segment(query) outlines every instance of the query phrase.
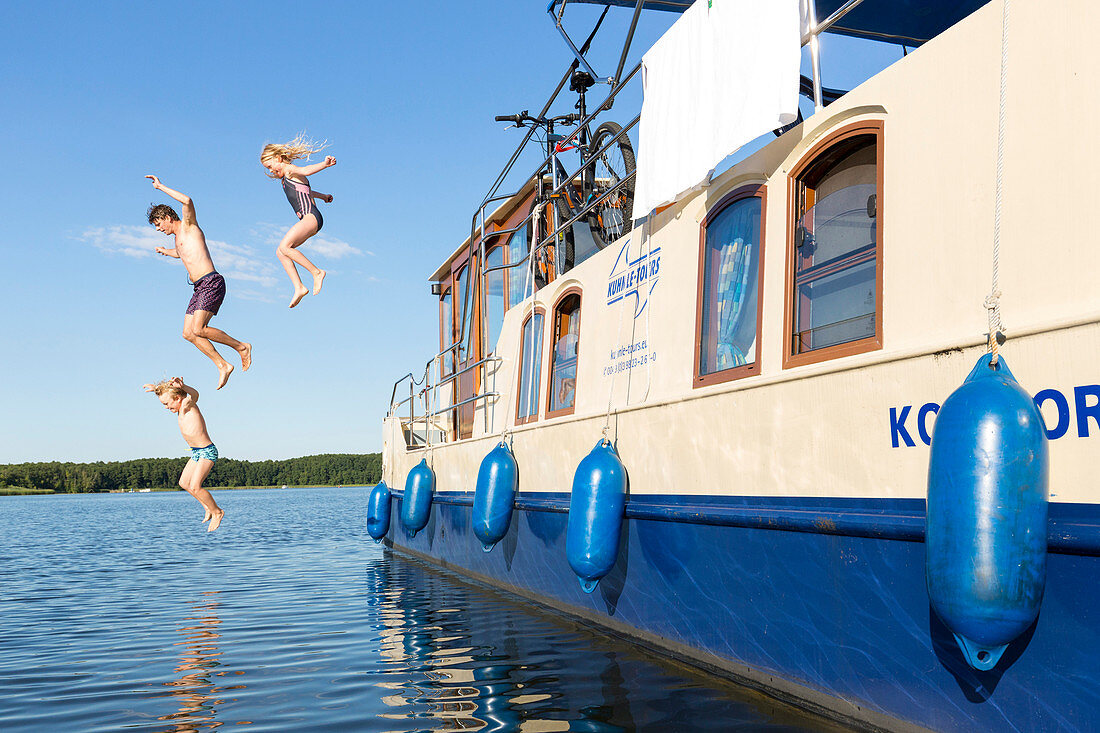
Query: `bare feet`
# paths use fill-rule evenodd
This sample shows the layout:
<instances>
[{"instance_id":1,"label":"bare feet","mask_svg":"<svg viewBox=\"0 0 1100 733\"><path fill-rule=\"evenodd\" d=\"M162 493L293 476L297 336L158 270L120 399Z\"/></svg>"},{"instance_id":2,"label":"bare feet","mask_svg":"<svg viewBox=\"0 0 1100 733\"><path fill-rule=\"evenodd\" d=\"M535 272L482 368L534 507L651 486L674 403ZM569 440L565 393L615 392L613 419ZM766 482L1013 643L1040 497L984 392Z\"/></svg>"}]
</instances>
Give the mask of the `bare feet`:
<instances>
[{"instance_id":1,"label":"bare feet","mask_svg":"<svg viewBox=\"0 0 1100 733\"><path fill-rule=\"evenodd\" d=\"M243 370L246 371L250 368L251 362L251 356L252 344L242 342L241 346L238 350L241 357Z\"/></svg>"},{"instance_id":2,"label":"bare feet","mask_svg":"<svg viewBox=\"0 0 1100 733\"><path fill-rule=\"evenodd\" d=\"M214 513L211 519L210 524L208 528L208 532L213 532L219 527L222 520L225 514L224 510L219 510L218 512Z\"/></svg>"},{"instance_id":3,"label":"bare feet","mask_svg":"<svg viewBox=\"0 0 1100 733\"><path fill-rule=\"evenodd\" d=\"M319 294L322 288L323 281L327 273L323 270L319 270L318 274L314 276L313 290L312 291L313 295Z\"/></svg>"},{"instance_id":4,"label":"bare feet","mask_svg":"<svg viewBox=\"0 0 1100 733\"><path fill-rule=\"evenodd\" d=\"M216 389L221 389L227 382L234 368L231 364L225 363L224 367L218 367L219 373L219 381Z\"/></svg>"},{"instance_id":5,"label":"bare feet","mask_svg":"<svg viewBox=\"0 0 1100 733\"><path fill-rule=\"evenodd\" d=\"M301 289L296 289L294 296L291 301L289 305L290 308L294 308L310 291L303 286L302 285Z\"/></svg>"},{"instance_id":6,"label":"bare feet","mask_svg":"<svg viewBox=\"0 0 1100 733\"><path fill-rule=\"evenodd\" d=\"M208 521L212 518L212 513L208 510L207 509L204 517L202 521L202 523L206 523Z\"/></svg>"}]
</instances>

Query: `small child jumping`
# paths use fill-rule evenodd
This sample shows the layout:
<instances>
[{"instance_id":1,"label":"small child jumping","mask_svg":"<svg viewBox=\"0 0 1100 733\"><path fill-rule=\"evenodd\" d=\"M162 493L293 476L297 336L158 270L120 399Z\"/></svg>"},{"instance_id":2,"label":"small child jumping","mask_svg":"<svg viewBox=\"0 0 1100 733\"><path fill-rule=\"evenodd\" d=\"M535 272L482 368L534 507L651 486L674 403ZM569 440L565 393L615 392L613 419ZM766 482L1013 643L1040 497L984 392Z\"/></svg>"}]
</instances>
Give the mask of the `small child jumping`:
<instances>
[{"instance_id":1,"label":"small child jumping","mask_svg":"<svg viewBox=\"0 0 1100 733\"><path fill-rule=\"evenodd\" d=\"M300 221L287 232L275 252L295 287L295 293L288 307L293 308L310 292L303 284L295 264L301 265L313 275L313 295L320 293L326 272L313 264L297 248L322 229L323 219L313 199L320 199L330 204L334 196L313 191L308 180L309 176L336 164L336 159L329 155L321 162L305 166L294 165L293 160L306 159L326 146L314 143L301 135L284 144L268 144L263 148L260 160L271 178L280 179L287 198Z\"/></svg>"},{"instance_id":2,"label":"small child jumping","mask_svg":"<svg viewBox=\"0 0 1100 733\"><path fill-rule=\"evenodd\" d=\"M224 516L224 511L218 506L210 492L202 486L218 458L218 452L208 434L204 419L196 404L199 397L197 390L185 384L180 376L153 384L144 384L145 391L156 394L166 409L177 414L181 434L191 448L192 454L179 479L179 486L196 498L205 509L204 523L210 521L208 531L212 532L218 528Z\"/></svg>"}]
</instances>

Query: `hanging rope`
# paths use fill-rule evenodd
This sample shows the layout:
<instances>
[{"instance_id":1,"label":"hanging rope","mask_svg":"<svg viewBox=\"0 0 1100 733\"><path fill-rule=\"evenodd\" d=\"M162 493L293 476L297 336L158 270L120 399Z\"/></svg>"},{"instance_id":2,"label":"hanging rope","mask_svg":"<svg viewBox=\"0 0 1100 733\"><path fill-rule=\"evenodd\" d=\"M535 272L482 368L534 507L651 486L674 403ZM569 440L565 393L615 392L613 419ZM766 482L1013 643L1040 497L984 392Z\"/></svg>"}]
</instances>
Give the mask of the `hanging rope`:
<instances>
[{"instance_id":1,"label":"hanging rope","mask_svg":"<svg viewBox=\"0 0 1100 733\"><path fill-rule=\"evenodd\" d=\"M434 472L434 457L433 453L434 445L432 439L432 425L436 418L430 416L433 411L429 379L426 377L424 381L425 385L420 395L424 398L425 416L425 426L426 456L428 464ZM410 428L415 431L414 425Z\"/></svg>"},{"instance_id":2,"label":"hanging rope","mask_svg":"<svg viewBox=\"0 0 1100 733\"><path fill-rule=\"evenodd\" d=\"M605 419L602 431L603 439L606 444L614 443L608 436L610 428L610 417L612 410L616 378L618 373L616 366L616 361L613 357L612 362L611 386L610 384L608 403L605 415ZM626 298L620 299L619 314L619 319L616 338L614 344L617 349L621 341L623 314L625 307ZM634 233L639 229L636 220L632 227L630 237L634 238ZM643 223L643 232L646 225ZM628 353L628 360L631 355Z\"/></svg>"},{"instance_id":3,"label":"hanging rope","mask_svg":"<svg viewBox=\"0 0 1100 733\"><path fill-rule=\"evenodd\" d=\"M1006 117L1008 35L1010 0L1004 0L1003 5L1000 74L999 105L997 143L995 201L991 291L984 301L988 316L988 348L991 354L991 366L996 368L999 358L999 340L1004 337L1004 328L1002 323L999 299L1002 294L998 287L1000 234L1003 196L1003 178Z\"/></svg>"},{"instance_id":4,"label":"hanging rope","mask_svg":"<svg viewBox=\"0 0 1100 733\"><path fill-rule=\"evenodd\" d=\"M650 342L650 315L652 312L652 304L650 301L652 297L653 287L652 283L647 281L647 285L650 289L646 304L645 337L647 344L646 352L650 352L648 346ZM646 386L640 403L647 402L652 383L652 372L653 360L650 353L647 357ZM643 229L646 253L647 257L647 266L651 265L649 258L652 253L651 246L651 241L648 228Z\"/></svg>"},{"instance_id":5,"label":"hanging rope","mask_svg":"<svg viewBox=\"0 0 1100 733\"><path fill-rule=\"evenodd\" d=\"M616 362L613 358L612 363L612 375L607 408L602 433L604 442L609 443L614 442L609 439L608 434L610 427L610 418L613 403L615 384L618 371L616 367ZM617 348L620 343L622 328L622 315L625 308L625 298L620 301L619 312L619 320L616 339L614 343Z\"/></svg>"}]
</instances>

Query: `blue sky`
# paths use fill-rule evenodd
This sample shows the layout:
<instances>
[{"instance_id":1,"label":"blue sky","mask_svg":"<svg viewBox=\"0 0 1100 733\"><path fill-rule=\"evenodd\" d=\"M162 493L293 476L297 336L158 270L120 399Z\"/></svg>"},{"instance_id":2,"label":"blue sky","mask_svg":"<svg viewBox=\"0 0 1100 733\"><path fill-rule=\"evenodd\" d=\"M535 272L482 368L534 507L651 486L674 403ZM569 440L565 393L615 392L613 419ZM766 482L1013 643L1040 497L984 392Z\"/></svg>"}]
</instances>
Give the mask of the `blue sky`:
<instances>
[{"instance_id":1,"label":"blue sky","mask_svg":"<svg viewBox=\"0 0 1100 733\"><path fill-rule=\"evenodd\" d=\"M212 437L226 457L257 460L332 452L371 452L381 449L381 423L395 378L420 367L436 352L436 307L426 277L467 235L471 216L520 137L491 118L525 109L538 110L570 59L546 13L544 0L495 2L161 3L3 3L0 90L5 108L0 125L10 167L0 179L0 248L7 268L5 317L0 323L0 463L47 460L96 461L182 454L185 447L171 416L140 385L178 374L197 387ZM153 201L171 203L142 177L150 173L193 198L217 268L227 277L228 298L212 324L254 345L254 366L217 392L214 366L180 335L190 290L181 263L152 253L171 242L147 224L144 211ZM289 311L290 284L273 254L281 234L296 221L278 183L266 178L257 158L264 143L288 140L300 131L329 142L339 164L314 176L313 187L336 198L323 208L325 228L302 250L329 273L323 293ZM631 11L613 8L596 70L612 70ZM676 16L649 12L640 29L635 57L658 37ZM597 9L570 5L566 27L583 36ZM828 85L842 85L848 60L829 77ZM624 102L623 121L638 108Z\"/></svg>"}]
</instances>

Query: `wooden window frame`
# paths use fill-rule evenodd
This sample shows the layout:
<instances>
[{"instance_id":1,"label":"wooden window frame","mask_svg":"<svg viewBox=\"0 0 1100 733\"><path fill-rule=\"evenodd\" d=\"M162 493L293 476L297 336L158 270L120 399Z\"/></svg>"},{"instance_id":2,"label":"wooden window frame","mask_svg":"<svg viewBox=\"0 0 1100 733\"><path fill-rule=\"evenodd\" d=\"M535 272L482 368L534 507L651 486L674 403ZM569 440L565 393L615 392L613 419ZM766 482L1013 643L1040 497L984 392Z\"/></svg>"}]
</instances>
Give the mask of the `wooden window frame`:
<instances>
[{"instance_id":1,"label":"wooden window frame","mask_svg":"<svg viewBox=\"0 0 1100 733\"><path fill-rule=\"evenodd\" d=\"M484 265L488 266L490 255L493 249L501 249L501 265L508 265L508 239L499 236L489 237L487 232ZM497 332L498 340L503 326L503 321L508 309L508 269L503 269L498 271L501 277L502 293L502 302L501 321ZM486 281L481 289L481 307L487 318L489 313L488 302L488 284ZM488 334L483 334L485 345L485 358L495 354L494 345L489 343ZM487 273L484 279L488 278L494 273Z\"/></svg>"},{"instance_id":2,"label":"wooden window frame","mask_svg":"<svg viewBox=\"0 0 1100 733\"><path fill-rule=\"evenodd\" d=\"M788 202L786 214L787 234L786 268L784 290L784 321L782 369L786 369L869 352L883 348L883 276L884 268L883 245L885 238L884 225L884 154L885 146L884 125L882 120L866 120L844 126L828 134L810 148L787 176ZM795 290L795 217L798 211L798 192L800 181L827 151L847 139L872 134L876 139L876 210L877 228L875 285L876 289L875 318L875 335L865 338L796 354L792 347Z\"/></svg>"},{"instance_id":3,"label":"wooden window frame","mask_svg":"<svg viewBox=\"0 0 1100 733\"><path fill-rule=\"evenodd\" d=\"M452 265L449 278L451 283L450 287L452 298L452 343L459 343L462 312L466 301L458 302L459 290L458 286L460 273L464 271L468 279L470 275L468 265L471 259L468 255L464 254L461 259L456 258ZM463 362L469 359L468 354L465 360L459 358L460 348L456 348L451 351L453 362L452 375L460 369ZM466 289L471 288L471 283L467 280Z\"/></svg>"},{"instance_id":4,"label":"wooden window frame","mask_svg":"<svg viewBox=\"0 0 1100 733\"><path fill-rule=\"evenodd\" d=\"M449 272L446 278L441 284L441 289L438 308L440 321L439 325L440 339L438 350L440 354L439 375L440 381L453 375L456 369L453 351L447 354L442 354L444 346L452 342L454 330L454 289L453 273ZM453 440L456 433L456 411L450 410L447 415L446 441ZM443 330L444 300L450 297L449 307L450 311L448 315L451 323L451 332L445 339ZM451 387L451 402L457 401L453 397L457 394L456 381L452 379L450 383Z\"/></svg>"},{"instance_id":5,"label":"wooden window frame","mask_svg":"<svg viewBox=\"0 0 1100 733\"><path fill-rule=\"evenodd\" d=\"M537 315L541 315L543 319L543 330L545 330L546 315L545 310L542 306L534 306L523 321L520 328L520 339L519 360L517 364L516 398L515 403L514 424L517 426L532 423L538 421L541 410L541 384L542 380L541 369L546 343L544 336L540 340L540 353L538 374L532 374L536 387L536 391L533 398L533 403L536 408L535 414L521 418L519 412L522 402L520 398L523 388L522 377L528 340L523 337L526 326Z\"/></svg>"},{"instance_id":6,"label":"wooden window frame","mask_svg":"<svg viewBox=\"0 0 1100 733\"><path fill-rule=\"evenodd\" d=\"M558 318L561 304L569 297L576 295L579 300L576 318L578 322L577 360L578 374L579 376L579 363L580 325L581 315L580 311L583 300L582 288L578 286L570 286L560 293L553 305L551 323L551 336L555 339L554 343L548 343L550 362L547 374L546 407L545 419L570 415L574 414L576 402L576 386L577 376L574 377L574 397L573 402L570 406L556 410L551 410L554 364L558 326Z\"/></svg>"},{"instance_id":7,"label":"wooden window frame","mask_svg":"<svg viewBox=\"0 0 1100 733\"><path fill-rule=\"evenodd\" d=\"M501 230L512 229L525 219L530 212L534 196L530 195L521 202L500 227ZM516 276L517 272L522 275L521 280L526 283L526 271L522 269L518 270L512 266L505 270L505 312L523 303L524 299L520 299L516 304L509 306L508 302L511 291L511 278ZM505 256L506 264L512 265L510 243L512 237L518 235L524 238L529 238L529 228L526 224L522 229L503 236L502 246L505 247ZM530 255L530 244L528 240L529 251L528 256Z\"/></svg>"},{"instance_id":8,"label":"wooden window frame","mask_svg":"<svg viewBox=\"0 0 1100 733\"><path fill-rule=\"evenodd\" d=\"M707 213L700 226L699 265L698 271L696 320L694 354L693 388L699 388L743 378L760 373L762 349L762 325L765 237L765 225L767 206L766 184L751 184L739 187L722 197ZM754 359L752 363L702 375L701 349L703 342L703 323L705 315L704 293L707 277L706 267L707 251L706 235L709 224L731 205L749 198L760 198L760 228L759 235L756 328L756 346Z\"/></svg>"},{"instance_id":9,"label":"wooden window frame","mask_svg":"<svg viewBox=\"0 0 1100 733\"><path fill-rule=\"evenodd\" d=\"M454 286L452 274L449 272L445 283L441 288L441 292L439 298L439 324L440 340L438 348L438 353L442 353L445 346L453 342L454 326L454 298L453 296ZM446 339L442 329L443 323L443 317L444 299L450 296L450 310L451 332ZM450 357L444 354L441 358L444 360L440 373L441 377L448 376L453 373L453 362L451 370L447 370L448 358L453 359L453 354Z\"/></svg>"},{"instance_id":10,"label":"wooden window frame","mask_svg":"<svg viewBox=\"0 0 1100 733\"><path fill-rule=\"evenodd\" d=\"M462 311L466 302L459 303L457 299L458 291L458 274L464 270L467 277L466 289L474 289L470 294L471 300L470 327L478 332L479 337L471 340L472 351L463 358L456 356L462 349L455 349L454 374L464 369L467 364L481 360L480 308L480 285L476 270L479 266L480 238L475 238L471 246L452 261L451 270L453 313L453 328L457 332L460 326ZM479 393L481 385L479 370L474 369L452 379L454 400L456 403ZM473 437L473 423L476 413L477 403L471 403L453 409L458 440L463 440ZM465 394L462 384L469 379L469 395Z\"/></svg>"}]
</instances>

